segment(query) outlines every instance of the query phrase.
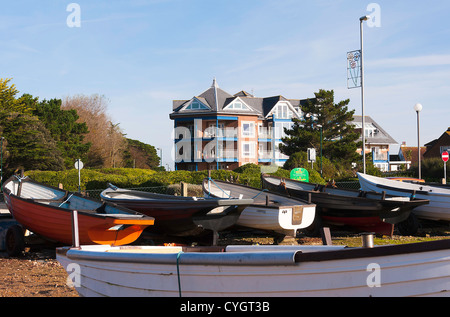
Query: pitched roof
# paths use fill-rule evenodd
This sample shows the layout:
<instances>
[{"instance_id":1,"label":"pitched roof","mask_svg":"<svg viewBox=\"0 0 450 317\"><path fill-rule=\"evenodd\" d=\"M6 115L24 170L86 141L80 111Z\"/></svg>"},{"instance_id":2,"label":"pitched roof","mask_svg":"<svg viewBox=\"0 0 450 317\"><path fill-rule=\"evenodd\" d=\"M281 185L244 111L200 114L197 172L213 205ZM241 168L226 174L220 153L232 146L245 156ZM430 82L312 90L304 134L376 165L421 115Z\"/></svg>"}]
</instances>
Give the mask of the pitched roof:
<instances>
[{"instance_id":1,"label":"pitched roof","mask_svg":"<svg viewBox=\"0 0 450 317\"><path fill-rule=\"evenodd\" d=\"M439 138L429 142L425 144L427 150L425 154L423 155L427 158L437 157L440 157L443 150L450 148L450 126Z\"/></svg>"},{"instance_id":2,"label":"pitched roof","mask_svg":"<svg viewBox=\"0 0 450 317\"><path fill-rule=\"evenodd\" d=\"M208 89L198 96L200 98L204 98L209 106L215 111L219 111L222 110L223 106L228 98L235 98L234 96L226 92L218 87L218 85L214 85L215 81L214 79L213 85Z\"/></svg>"},{"instance_id":3,"label":"pitched roof","mask_svg":"<svg viewBox=\"0 0 450 317\"><path fill-rule=\"evenodd\" d=\"M418 149L417 147L413 147L401 146L399 150L399 157L405 160L406 161L411 161L411 163L415 163L418 162ZM426 147L420 147L421 157L422 160L424 154L426 150Z\"/></svg>"},{"instance_id":4,"label":"pitched roof","mask_svg":"<svg viewBox=\"0 0 450 317\"><path fill-rule=\"evenodd\" d=\"M367 137L367 142L369 143L380 144L398 144L398 142L393 139L384 129L369 116L365 116L365 121L366 127L369 125L376 129L378 133L375 133L373 137ZM359 128L361 128L362 120L362 116L358 115L354 115L353 117L353 121L351 123L355 124L355 123L359 124ZM361 136L359 139L361 140Z\"/></svg>"},{"instance_id":5,"label":"pitched roof","mask_svg":"<svg viewBox=\"0 0 450 317\"><path fill-rule=\"evenodd\" d=\"M255 114L262 117L267 116L276 104L280 101L287 101L294 107L298 107L306 102L306 100L294 99L288 99L280 95L265 98L255 97L251 94L243 90L233 95L230 94L219 87L215 78L210 88L209 88L199 95L189 100L173 100L173 112L171 116L177 113L194 98L196 98L210 107L213 111L204 109L198 110L199 113L216 112L221 112L245 114ZM248 110L240 109L236 111L229 109L224 110L229 104L238 99L238 98L251 108L253 110Z\"/></svg>"},{"instance_id":6,"label":"pitched roof","mask_svg":"<svg viewBox=\"0 0 450 317\"><path fill-rule=\"evenodd\" d=\"M253 95L247 92L242 90L243 91L237 92L239 93L234 94L234 96L239 97L254 97Z\"/></svg>"}]
</instances>

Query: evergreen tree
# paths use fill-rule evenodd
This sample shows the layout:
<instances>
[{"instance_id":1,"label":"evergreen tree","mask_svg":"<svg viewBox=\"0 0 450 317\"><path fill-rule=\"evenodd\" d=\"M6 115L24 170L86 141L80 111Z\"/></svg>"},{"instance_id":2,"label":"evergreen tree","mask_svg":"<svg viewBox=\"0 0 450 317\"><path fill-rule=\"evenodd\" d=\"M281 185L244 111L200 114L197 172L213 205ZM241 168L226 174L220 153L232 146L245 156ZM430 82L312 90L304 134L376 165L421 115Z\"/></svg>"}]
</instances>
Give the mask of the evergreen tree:
<instances>
[{"instance_id":1,"label":"evergreen tree","mask_svg":"<svg viewBox=\"0 0 450 317\"><path fill-rule=\"evenodd\" d=\"M20 92L16 88L14 84L9 85L11 78L4 79L0 78L0 109L5 110L11 112L15 112L27 114L31 113L34 103L32 102L26 98L22 98L16 99L16 95Z\"/></svg>"},{"instance_id":2,"label":"evergreen tree","mask_svg":"<svg viewBox=\"0 0 450 317\"><path fill-rule=\"evenodd\" d=\"M43 170L63 170L64 166L61 154L49 132L41 122L35 117L26 114L15 112L9 112L5 110L0 110L0 124L2 137L5 137L4 152L4 167L8 169L8 174L12 174L16 170L21 169L30 170L34 169Z\"/></svg>"},{"instance_id":3,"label":"evergreen tree","mask_svg":"<svg viewBox=\"0 0 450 317\"><path fill-rule=\"evenodd\" d=\"M147 168L152 169L158 168L160 164L160 159L154 146L135 140L127 138L127 149L124 154L125 167Z\"/></svg>"},{"instance_id":4,"label":"evergreen tree","mask_svg":"<svg viewBox=\"0 0 450 317\"><path fill-rule=\"evenodd\" d=\"M349 123L353 120L354 110L348 111L349 98L336 104L334 102L334 91L321 90L315 94L315 99L309 99L302 108L303 115L301 119L293 119L294 123L293 127L289 130L285 130L286 137L282 138L283 144L279 144L281 152L289 156L297 152L306 152L308 148L315 148L319 154L321 140L320 133L322 128L322 148L323 156L327 158L332 162L348 166L352 163L359 160L359 156L356 151L360 142L356 142L360 136Z\"/></svg>"},{"instance_id":5,"label":"evergreen tree","mask_svg":"<svg viewBox=\"0 0 450 317\"><path fill-rule=\"evenodd\" d=\"M79 117L76 110L65 110L61 109L61 99L52 99L50 100L44 100L36 104L33 114L36 115L49 131L52 137L55 141L64 161L66 168L71 168L75 160L79 158L84 159L90 147L91 143L83 143L86 134L89 132L86 123L78 123L77 121Z\"/></svg>"}]
</instances>

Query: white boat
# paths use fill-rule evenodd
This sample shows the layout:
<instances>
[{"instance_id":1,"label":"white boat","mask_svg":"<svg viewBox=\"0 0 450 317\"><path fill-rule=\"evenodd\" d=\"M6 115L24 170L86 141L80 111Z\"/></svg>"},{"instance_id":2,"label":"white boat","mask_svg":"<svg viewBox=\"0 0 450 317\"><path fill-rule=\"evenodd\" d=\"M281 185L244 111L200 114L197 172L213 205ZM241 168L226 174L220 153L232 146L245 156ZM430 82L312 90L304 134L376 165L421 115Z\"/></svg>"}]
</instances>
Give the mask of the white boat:
<instances>
[{"instance_id":1,"label":"white boat","mask_svg":"<svg viewBox=\"0 0 450 317\"><path fill-rule=\"evenodd\" d=\"M450 189L445 187L438 186L434 186L427 184L402 182L360 173L357 173L362 190L367 191L386 192L387 194L399 196L412 197L429 200L429 204L416 207L413 212L417 217L425 219L450 221Z\"/></svg>"},{"instance_id":2,"label":"white boat","mask_svg":"<svg viewBox=\"0 0 450 317\"><path fill-rule=\"evenodd\" d=\"M303 200L271 192L242 185L216 180L204 179L203 184L203 190L205 197L230 198L253 199L253 203L244 209L235 225L251 228L274 232L283 235L291 236L295 237L298 230L309 227L314 221L316 210L316 205Z\"/></svg>"},{"instance_id":3,"label":"white boat","mask_svg":"<svg viewBox=\"0 0 450 317\"><path fill-rule=\"evenodd\" d=\"M169 297L270 297L312 296L317 297L367 297L434 296L450 297L450 240L386 246L376 246L372 248L347 248L340 246L230 246L220 248L208 247L186 247L124 246L114 247L102 245L83 246L79 248L58 248L56 256L68 273L69 279L81 296L141 297L146 296Z\"/></svg>"}]
</instances>

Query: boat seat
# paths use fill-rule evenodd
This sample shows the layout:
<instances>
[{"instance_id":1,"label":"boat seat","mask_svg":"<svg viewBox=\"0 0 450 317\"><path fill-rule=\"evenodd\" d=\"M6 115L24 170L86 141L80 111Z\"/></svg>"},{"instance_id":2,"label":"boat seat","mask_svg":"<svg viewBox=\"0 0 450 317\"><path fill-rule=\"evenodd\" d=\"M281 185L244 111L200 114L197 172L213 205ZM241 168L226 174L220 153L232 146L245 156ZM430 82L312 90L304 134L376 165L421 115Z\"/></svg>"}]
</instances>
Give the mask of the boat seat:
<instances>
[{"instance_id":1,"label":"boat seat","mask_svg":"<svg viewBox=\"0 0 450 317\"><path fill-rule=\"evenodd\" d=\"M313 190L313 191L317 191L322 192L324 191L325 185L317 184Z\"/></svg>"},{"instance_id":2,"label":"boat seat","mask_svg":"<svg viewBox=\"0 0 450 317\"><path fill-rule=\"evenodd\" d=\"M366 191L361 191L360 189L358 196L359 197L366 197L367 193Z\"/></svg>"},{"instance_id":3,"label":"boat seat","mask_svg":"<svg viewBox=\"0 0 450 317\"><path fill-rule=\"evenodd\" d=\"M107 207L106 203L103 203L100 207L96 208L95 211L100 214L106 214L106 205Z\"/></svg>"}]
</instances>

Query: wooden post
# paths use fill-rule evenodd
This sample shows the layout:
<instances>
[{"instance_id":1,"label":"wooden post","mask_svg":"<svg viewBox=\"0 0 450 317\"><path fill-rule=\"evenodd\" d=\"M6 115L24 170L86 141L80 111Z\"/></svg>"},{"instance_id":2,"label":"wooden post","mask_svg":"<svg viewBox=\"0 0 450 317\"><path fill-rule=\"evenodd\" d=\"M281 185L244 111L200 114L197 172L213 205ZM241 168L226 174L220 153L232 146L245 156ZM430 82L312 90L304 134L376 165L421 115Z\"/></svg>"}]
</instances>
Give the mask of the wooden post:
<instances>
[{"instance_id":1,"label":"wooden post","mask_svg":"<svg viewBox=\"0 0 450 317\"><path fill-rule=\"evenodd\" d=\"M79 238L78 221L78 214L77 210L72 210L72 239L73 247L76 248L80 248Z\"/></svg>"},{"instance_id":2,"label":"wooden post","mask_svg":"<svg viewBox=\"0 0 450 317\"><path fill-rule=\"evenodd\" d=\"M321 234L322 238L322 241L323 245L332 245L332 240L330 230L328 227L324 227L320 229Z\"/></svg>"},{"instance_id":3,"label":"wooden post","mask_svg":"<svg viewBox=\"0 0 450 317\"><path fill-rule=\"evenodd\" d=\"M187 197L188 195L188 184L184 182L181 182L181 192L182 196Z\"/></svg>"}]
</instances>

